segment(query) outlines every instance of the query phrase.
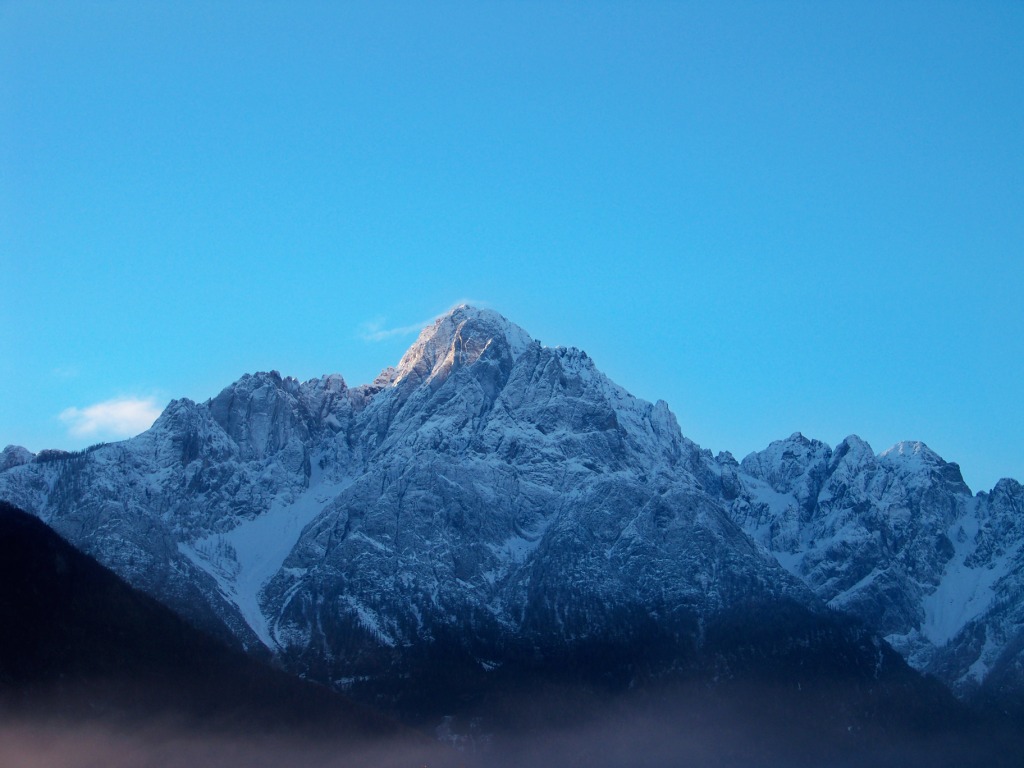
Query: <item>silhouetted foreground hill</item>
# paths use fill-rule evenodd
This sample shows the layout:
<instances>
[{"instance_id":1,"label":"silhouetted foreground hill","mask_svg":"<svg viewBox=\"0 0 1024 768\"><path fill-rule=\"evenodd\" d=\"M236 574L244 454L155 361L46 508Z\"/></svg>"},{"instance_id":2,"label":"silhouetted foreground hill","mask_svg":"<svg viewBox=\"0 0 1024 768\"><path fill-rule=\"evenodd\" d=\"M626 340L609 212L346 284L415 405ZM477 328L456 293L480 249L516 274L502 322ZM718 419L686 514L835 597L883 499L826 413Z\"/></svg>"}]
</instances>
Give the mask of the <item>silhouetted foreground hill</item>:
<instances>
[{"instance_id":1,"label":"silhouetted foreground hill","mask_svg":"<svg viewBox=\"0 0 1024 768\"><path fill-rule=\"evenodd\" d=\"M45 712L51 715L107 717L127 723L158 716L206 729L296 729L362 738L398 734L401 727L329 690L271 668L199 632L162 605L128 586L120 578L68 544L41 521L6 503L0 503L0 694L8 711Z\"/></svg>"}]
</instances>

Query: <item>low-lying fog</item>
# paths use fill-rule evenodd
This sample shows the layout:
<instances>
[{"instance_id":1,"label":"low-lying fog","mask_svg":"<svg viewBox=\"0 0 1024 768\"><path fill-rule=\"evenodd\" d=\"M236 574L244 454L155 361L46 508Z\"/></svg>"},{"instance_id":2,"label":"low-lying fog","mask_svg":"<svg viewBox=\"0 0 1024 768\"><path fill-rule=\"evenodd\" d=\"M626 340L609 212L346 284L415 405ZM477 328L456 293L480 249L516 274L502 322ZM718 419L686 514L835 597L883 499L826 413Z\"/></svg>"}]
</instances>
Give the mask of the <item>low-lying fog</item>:
<instances>
[{"instance_id":1,"label":"low-lying fog","mask_svg":"<svg viewBox=\"0 0 1024 768\"><path fill-rule=\"evenodd\" d=\"M1014 765L1013 749L1001 764L998 749L979 736L978 742L960 735L904 738L873 746L851 730L849 744L802 730L794 733L741 722L710 719L695 712L616 712L579 722L517 728L515 733L488 733L486 729L441 725L436 734L460 743L456 749L428 736L361 742L275 734L227 735L197 731L165 722L133 727L106 724L98 721L71 724L14 719L0 725L0 765L22 768L250 768L289 766L304 768L503 768L539 766L564 766L572 768L676 768L807 766L825 767L866 766L975 766Z\"/></svg>"}]
</instances>

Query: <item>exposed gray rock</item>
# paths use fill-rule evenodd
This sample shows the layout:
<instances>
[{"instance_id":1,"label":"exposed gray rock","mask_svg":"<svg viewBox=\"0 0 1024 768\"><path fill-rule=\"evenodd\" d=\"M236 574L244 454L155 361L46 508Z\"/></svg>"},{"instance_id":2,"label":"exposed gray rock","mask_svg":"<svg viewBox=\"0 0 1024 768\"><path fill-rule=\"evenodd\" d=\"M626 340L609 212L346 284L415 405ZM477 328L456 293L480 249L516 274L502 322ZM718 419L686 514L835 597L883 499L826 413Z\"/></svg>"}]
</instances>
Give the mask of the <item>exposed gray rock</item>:
<instances>
[{"instance_id":1,"label":"exposed gray rock","mask_svg":"<svg viewBox=\"0 0 1024 768\"><path fill-rule=\"evenodd\" d=\"M35 455L22 446L12 445L7 445L0 454L0 472L18 466L29 463L34 459Z\"/></svg>"},{"instance_id":2,"label":"exposed gray rock","mask_svg":"<svg viewBox=\"0 0 1024 768\"><path fill-rule=\"evenodd\" d=\"M796 434L744 459L738 473L733 462L719 462L723 475L730 475L734 498L727 499L733 519L832 607L853 613L878 629L914 666L937 674L962 694L969 694L993 669L1011 669L1022 662L1018 638L1024 627L1024 565L1022 515L1024 496L1017 482L1003 479L990 494L971 495L956 464L947 462L920 442L902 442L876 457L865 442L852 435L834 449Z\"/></svg>"}]
</instances>

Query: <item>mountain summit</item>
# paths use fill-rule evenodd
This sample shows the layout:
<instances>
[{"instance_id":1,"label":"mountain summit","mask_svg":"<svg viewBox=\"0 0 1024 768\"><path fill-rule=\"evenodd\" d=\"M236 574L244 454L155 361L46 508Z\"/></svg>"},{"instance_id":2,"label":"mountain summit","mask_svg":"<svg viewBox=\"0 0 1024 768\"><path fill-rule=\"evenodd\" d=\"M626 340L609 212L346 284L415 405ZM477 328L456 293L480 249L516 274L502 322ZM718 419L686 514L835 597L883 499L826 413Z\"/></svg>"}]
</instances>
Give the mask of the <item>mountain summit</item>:
<instances>
[{"instance_id":1,"label":"mountain summit","mask_svg":"<svg viewBox=\"0 0 1024 768\"><path fill-rule=\"evenodd\" d=\"M440 384L455 367L475 363L483 354L489 354L492 359L506 356L512 361L519 357L534 341L526 332L491 310L479 309L463 304L448 312L422 331L419 337L398 364L393 381L394 385L407 380L417 385L425 381L437 379Z\"/></svg>"}]
</instances>

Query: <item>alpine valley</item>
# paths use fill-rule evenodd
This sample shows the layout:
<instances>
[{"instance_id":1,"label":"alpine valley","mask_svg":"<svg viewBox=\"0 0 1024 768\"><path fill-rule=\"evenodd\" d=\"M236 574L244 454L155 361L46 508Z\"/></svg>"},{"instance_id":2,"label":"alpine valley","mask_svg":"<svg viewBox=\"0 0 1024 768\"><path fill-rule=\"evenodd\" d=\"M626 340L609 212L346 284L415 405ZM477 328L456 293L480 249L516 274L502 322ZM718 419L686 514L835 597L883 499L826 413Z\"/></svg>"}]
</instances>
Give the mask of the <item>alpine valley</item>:
<instances>
[{"instance_id":1,"label":"alpine valley","mask_svg":"<svg viewBox=\"0 0 1024 768\"><path fill-rule=\"evenodd\" d=\"M72 544L200 629L296 675L342 692L458 741L521 695L549 714L571 689L575 708L583 707L580 689L646 697L650 706L670 688L722 703L725 691L774 690L780 710L837 734L916 728L928 739L983 713L1018 719L1024 711L1024 488L1007 478L990 491L972 495L957 468L918 442L901 443L879 454L853 435L834 448L796 433L738 461L726 452L715 456L684 437L667 404L641 402L605 377L582 350L545 347L495 312L460 305L425 329L399 362L370 384L351 388L336 374L302 383L274 372L246 375L203 404L175 399L149 430L135 438L74 453L6 448L0 458L0 498L38 517Z\"/></svg>"}]
</instances>

